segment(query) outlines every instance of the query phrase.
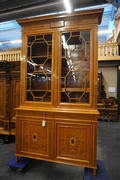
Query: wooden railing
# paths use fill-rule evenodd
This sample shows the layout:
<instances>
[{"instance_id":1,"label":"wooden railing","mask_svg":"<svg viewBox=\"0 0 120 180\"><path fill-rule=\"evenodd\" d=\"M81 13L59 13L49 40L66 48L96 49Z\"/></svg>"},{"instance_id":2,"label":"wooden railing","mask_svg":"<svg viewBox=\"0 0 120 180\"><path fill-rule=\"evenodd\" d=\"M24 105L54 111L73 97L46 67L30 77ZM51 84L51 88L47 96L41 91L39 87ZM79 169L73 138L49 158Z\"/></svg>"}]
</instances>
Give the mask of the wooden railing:
<instances>
[{"instance_id":1,"label":"wooden railing","mask_svg":"<svg viewBox=\"0 0 120 180\"><path fill-rule=\"evenodd\" d=\"M119 50L118 45L117 43L106 43L104 44L99 44L98 47L98 61L101 60L120 60Z\"/></svg>"},{"instance_id":2,"label":"wooden railing","mask_svg":"<svg viewBox=\"0 0 120 180\"><path fill-rule=\"evenodd\" d=\"M120 55L118 54L120 54L119 50L118 45L117 43L107 43L103 44L99 44L98 47L98 61L111 60L120 60ZM19 50L17 51L1 52L0 53L0 62L1 60L14 61L20 61L21 59L21 50Z\"/></svg>"},{"instance_id":3,"label":"wooden railing","mask_svg":"<svg viewBox=\"0 0 120 180\"><path fill-rule=\"evenodd\" d=\"M4 52L0 52L0 62L1 60L14 61L20 61L21 57L21 50L16 50L18 51L10 51Z\"/></svg>"}]
</instances>

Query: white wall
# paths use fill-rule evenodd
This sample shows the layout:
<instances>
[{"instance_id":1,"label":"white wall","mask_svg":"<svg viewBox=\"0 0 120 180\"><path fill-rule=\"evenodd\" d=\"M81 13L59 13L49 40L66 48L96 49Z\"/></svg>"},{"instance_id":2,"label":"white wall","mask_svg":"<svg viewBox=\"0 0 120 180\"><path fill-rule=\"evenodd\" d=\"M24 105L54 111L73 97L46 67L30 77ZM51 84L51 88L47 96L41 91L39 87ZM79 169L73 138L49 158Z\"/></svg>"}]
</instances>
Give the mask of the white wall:
<instances>
[{"instance_id":1,"label":"white wall","mask_svg":"<svg viewBox=\"0 0 120 180\"><path fill-rule=\"evenodd\" d=\"M117 69L116 65L115 67L108 66L110 67L106 66L108 67L98 67L98 72L101 72L102 70L103 78L103 84L105 87L106 96L107 98L109 97L113 97L117 98ZM115 86L115 92L108 92L108 88L110 87L113 87L114 88ZM114 90L114 89L110 89L113 90Z\"/></svg>"}]
</instances>

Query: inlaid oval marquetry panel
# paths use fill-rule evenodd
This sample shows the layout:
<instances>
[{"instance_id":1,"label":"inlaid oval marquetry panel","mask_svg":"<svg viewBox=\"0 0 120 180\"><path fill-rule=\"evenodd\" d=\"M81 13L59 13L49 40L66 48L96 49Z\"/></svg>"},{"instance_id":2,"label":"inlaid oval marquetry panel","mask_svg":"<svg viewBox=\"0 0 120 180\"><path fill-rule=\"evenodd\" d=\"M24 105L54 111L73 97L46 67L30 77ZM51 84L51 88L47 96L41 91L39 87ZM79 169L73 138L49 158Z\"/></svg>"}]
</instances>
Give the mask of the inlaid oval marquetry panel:
<instances>
[{"instance_id":1,"label":"inlaid oval marquetry panel","mask_svg":"<svg viewBox=\"0 0 120 180\"><path fill-rule=\"evenodd\" d=\"M41 122L36 122L32 121L28 123L24 121L22 121L22 131L23 137L22 141L23 141L22 143L23 147L22 145L22 150L30 153L41 153L47 155L50 153L50 134L49 136L50 130L49 131L50 127L50 126L48 122L47 123L45 127L43 127Z\"/></svg>"},{"instance_id":2,"label":"inlaid oval marquetry panel","mask_svg":"<svg viewBox=\"0 0 120 180\"><path fill-rule=\"evenodd\" d=\"M90 157L88 157L87 150L87 148L89 148L89 152L91 152L90 145L92 143L90 138L92 135L92 126L89 124L83 124L85 125L79 124L65 124L65 125L61 123L56 123L57 131L57 136L56 140L57 146L57 157L55 158L60 157L68 158L75 160L73 159L81 160L79 159L89 160ZM88 139L88 135L89 133L89 137Z\"/></svg>"}]
</instances>

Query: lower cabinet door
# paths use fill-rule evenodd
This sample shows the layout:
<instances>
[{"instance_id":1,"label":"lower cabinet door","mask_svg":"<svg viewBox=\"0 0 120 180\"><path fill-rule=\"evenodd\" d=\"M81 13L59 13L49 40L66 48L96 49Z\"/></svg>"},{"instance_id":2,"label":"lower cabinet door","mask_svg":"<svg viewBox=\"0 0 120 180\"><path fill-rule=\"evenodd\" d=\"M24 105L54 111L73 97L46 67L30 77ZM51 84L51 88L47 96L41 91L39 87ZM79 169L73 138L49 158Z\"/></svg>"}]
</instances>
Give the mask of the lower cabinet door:
<instances>
[{"instance_id":1,"label":"lower cabinet door","mask_svg":"<svg viewBox=\"0 0 120 180\"><path fill-rule=\"evenodd\" d=\"M19 135L20 137L20 141L21 142L17 142L16 147L16 154L19 154L33 158L40 159L45 158L43 159L48 158L46 159L50 158L51 154L51 133L50 129L51 125L50 121L46 121L46 123L43 123L42 120L38 120L34 119L35 120L29 119L24 119L20 118L19 121L20 119L19 123L20 127L18 127L18 122L17 125L17 130L20 132L16 132L17 140L18 141L19 141Z\"/></svg>"},{"instance_id":2,"label":"lower cabinet door","mask_svg":"<svg viewBox=\"0 0 120 180\"><path fill-rule=\"evenodd\" d=\"M92 123L80 123L66 122L68 123L62 122L56 122L55 124L56 130L56 135L55 139L56 145L56 155L55 159L58 160L63 161L67 163L72 163L78 165L83 165L83 167L86 163L88 166L93 163L94 165L94 157L92 160L92 156L95 156L95 150L94 152L95 145L94 138L95 134L92 132L95 132L95 130L93 130L93 126Z\"/></svg>"}]
</instances>

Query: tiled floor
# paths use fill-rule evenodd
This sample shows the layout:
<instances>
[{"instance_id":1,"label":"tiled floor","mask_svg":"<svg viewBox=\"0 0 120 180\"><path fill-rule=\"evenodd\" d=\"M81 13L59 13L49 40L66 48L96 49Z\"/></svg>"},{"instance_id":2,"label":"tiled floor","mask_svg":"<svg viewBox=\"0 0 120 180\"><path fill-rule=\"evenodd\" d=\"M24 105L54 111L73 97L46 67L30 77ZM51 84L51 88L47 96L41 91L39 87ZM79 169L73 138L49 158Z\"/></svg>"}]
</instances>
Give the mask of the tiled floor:
<instances>
[{"instance_id":1,"label":"tiled floor","mask_svg":"<svg viewBox=\"0 0 120 180\"><path fill-rule=\"evenodd\" d=\"M15 170L13 170L9 171L7 166L6 165L6 164L10 159L14 157L15 147L14 141L13 143L0 145L0 180L83 180L84 170L84 168L75 166L65 165L57 163L46 162L38 160L31 160L26 167L22 173L19 173ZM109 180L120 180L120 122L107 122L99 121L98 126L98 142L97 155L97 159L102 160L100 159L104 160Z\"/></svg>"}]
</instances>

